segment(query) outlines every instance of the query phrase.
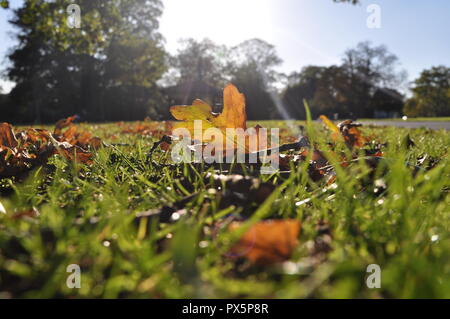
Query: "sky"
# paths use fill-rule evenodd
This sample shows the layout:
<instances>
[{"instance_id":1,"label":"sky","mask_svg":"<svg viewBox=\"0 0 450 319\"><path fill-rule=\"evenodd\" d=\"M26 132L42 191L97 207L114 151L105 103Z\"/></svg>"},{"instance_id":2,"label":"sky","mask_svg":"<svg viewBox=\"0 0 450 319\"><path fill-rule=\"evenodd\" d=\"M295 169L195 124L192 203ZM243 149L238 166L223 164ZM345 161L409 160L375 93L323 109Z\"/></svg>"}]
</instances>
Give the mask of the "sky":
<instances>
[{"instance_id":1,"label":"sky","mask_svg":"<svg viewBox=\"0 0 450 319\"><path fill-rule=\"evenodd\" d=\"M358 42L369 40L375 45L383 44L387 46L389 51L397 55L401 63L401 67L409 73L409 80L416 79L423 69L442 64L450 66L450 0L363 0L361 5L354 6L342 3L337 4L330 0L163 0L165 8L160 22L160 30L165 38L167 50L171 53L176 53L179 39L190 37L200 40L207 37L217 43L232 46L251 38L260 38L276 46L278 54L284 61L278 70L287 73L299 71L306 65L328 65L339 63L346 49L356 46ZM11 15L5 10L0 10L0 70L6 67L5 54L15 43L10 34L14 29L6 22ZM368 12L368 7L373 4L378 5L380 12L380 28L368 28L367 19L373 16L374 11ZM7 92L13 84L1 80L0 85ZM18 7L23 0L10 0L12 8Z\"/></svg>"}]
</instances>

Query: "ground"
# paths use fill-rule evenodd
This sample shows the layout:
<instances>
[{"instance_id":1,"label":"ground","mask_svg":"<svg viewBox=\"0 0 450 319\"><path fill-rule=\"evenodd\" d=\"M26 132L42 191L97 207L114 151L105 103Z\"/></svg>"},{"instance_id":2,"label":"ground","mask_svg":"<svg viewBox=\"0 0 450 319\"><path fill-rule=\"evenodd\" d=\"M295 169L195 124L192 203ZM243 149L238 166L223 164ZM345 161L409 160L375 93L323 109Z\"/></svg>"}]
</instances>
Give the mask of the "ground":
<instances>
[{"instance_id":1,"label":"ground","mask_svg":"<svg viewBox=\"0 0 450 319\"><path fill-rule=\"evenodd\" d=\"M394 119L374 120L364 120L361 122L367 125L391 126L407 128L426 128L438 130L440 129L444 129L448 131L450 130L450 119L446 118L435 118L435 120L426 119L422 119L418 119L398 120Z\"/></svg>"},{"instance_id":2,"label":"ground","mask_svg":"<svg viewBox=\"0 0 450 319\"><path fill-rule=\"evenodd\" d=\"M283 174L261 175L253 168L237 170L240 175L248 175L274 188L254 199L249 188L237 189L231 184L211 179L211 173L219 173L218 168L187 164L173 165L166 161L170 154L158 147L149 159L149 150L162 136L165 124L145 123L113 123L109 124L77 124L79 128L92 132L107 144L94 152L93 163L84 164L56 155L21 179L5 178L1 180L0 202L4 208L0 216L0 297L12 297L195 298L411 298L450 298L450 213L448 148L450 136L446 130L362 127L362 134L370 138L373 147L381 149L382 155L375 165L368 164L361 150L359 160L340 165L337 159L331 159L336 177L313 181L308 171L308 161L291 162ZM229 224L234 222L255 224L267 220L297 220L301 225L297 243L290 253L276 262L254 263L244 254L236 257L229 253L242 234L231 230ZM294 127L311 136L323 152L333 140L331 134L319 123L309 125L295 121ZM380 265L381 274L380 288L369 288L367 267L372 264ZM284 122L260 122L265 127L282 127L282 142L293 142L297 137ZM79 265L81 270L80 288L69 288L67 267L72 264Z\"/></svg>"}]
</instances>

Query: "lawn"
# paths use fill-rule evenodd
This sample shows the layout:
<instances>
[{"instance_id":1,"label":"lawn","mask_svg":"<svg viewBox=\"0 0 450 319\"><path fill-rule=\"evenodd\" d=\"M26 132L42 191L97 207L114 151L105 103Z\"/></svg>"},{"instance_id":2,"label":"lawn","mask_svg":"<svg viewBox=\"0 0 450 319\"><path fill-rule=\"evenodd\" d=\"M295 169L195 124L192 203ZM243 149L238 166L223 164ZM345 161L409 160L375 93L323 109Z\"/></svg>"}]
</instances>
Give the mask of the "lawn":
<instances>
[{"instance_id":1,"label":"lawn","mask_svg":"<svg viewBox=\"0 0 450 319\"><path fill-rule=\"evenodd\" d=\"M415 129L361 127L362 135L370 138L370 144L352 151L353 157L361 159L340 163L339 151L351 156L343 143L334 140L326 127L319 123L264 121L263 127L280 127L282 143L294 142L301 132L308 135L327 156L333 178L313 178L308 167L312 155L297 161L289 161L287 169L272 175L260 175L258 168L240 165L224 168L199 164L173 164L168 151L158 147L149 157L149 151L165 132L166 123L142 122L138 123L76 124L78 129L88 131L101 138L105 145L92 151L92 163L87 164L70 160L60 155L52 155L45 165L38 166L25 175L0 179L0 286L0 298L87 298L398 298L450 298L450 167L448 159L449 132ZM238 256L231 253L243 234L262 220L295 220L301 224L297 245L274 262L252 262L246 252ZM75 263L81 267L81 287L73 289L67 286L67 266ZM369 264L378 264L381 270L381 288L370 289L366 284ZM365 151L377 147L383 154L369 163ZM241 184L223 176L213 177L221 173L237 179L247 176L248 184ZM256 238L254 245L269 245L266 238ZM264 192L256 185L266 185L268 190ZM229 226L233 223L241 225L237 230ZM291 157L300 151L290 151Z\"/></svg>"},{"instance_id":2,"label":"lawn","mask_svg":"<svg viewBox=\"0 0 450 319\"><path fill-rule=\"evenodd\" d=\"M360 121L368 122L381 121L400 121L419 122L446 122L450 121L450 117L408 117L405 121L401 118L395 118L375 119L369 119L371 118L365 119L360 119Z\"/></svg>"}]
</instances>

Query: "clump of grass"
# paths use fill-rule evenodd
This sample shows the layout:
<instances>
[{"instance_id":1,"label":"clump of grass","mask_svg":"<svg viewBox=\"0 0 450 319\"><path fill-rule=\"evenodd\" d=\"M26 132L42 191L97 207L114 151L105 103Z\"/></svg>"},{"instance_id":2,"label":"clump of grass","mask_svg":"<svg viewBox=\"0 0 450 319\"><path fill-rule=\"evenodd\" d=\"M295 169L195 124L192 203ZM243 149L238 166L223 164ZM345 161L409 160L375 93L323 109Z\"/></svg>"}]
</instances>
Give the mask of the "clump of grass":
<instances>
[{"instance_id":1,"label":"clump of grass","mask_svg":"<svg viewBox=\"0 0 450 319\"><path fill-rule=\"evenodd\" d=\"M48 165L31 172L25 181L1 180L1 200L7 214L0 214L0 297L50 298L54 297L147 298L306 298L380 298L450 298L450 208L449 186L450 167L447 156L450 137L446 131L412 130L392 128L365 128L363 134L376 136L381 142L387 142L384 158L374 171L363 161L358 161L345 168L337 169L335 185L329 188L310 181L304 165L296 165L289 176L275 175L264 179L283 188L261 205L220 207L220 197L205 187L205 176L213 170L189 165L166 166L148 161L146 155L155 140L150 137L122 134L114 123L89 128L106 141L114 134L116 142L124 145L99 149L91 166L75 164L57 156L53 157ZM257 267L227 258L225 253L231 239L226 228L216 226L228 215L258 210L262 217L299 219L303 223L298 246L288 262L266 267ZM136 213L171 205L189 197L183 205L188 212L172 223L163 223L157 218L136 219ZM369 289L366 284L368 264L378 264L382 269L381 289ZM81 266L81 289L67 288L67 268L71 263ZM317 141L327 141L327 133L318 126L314 129ZM15 216L34 208L40 215ZM273 121L264 126L284 127L284 123ZM168 155L159 151L154 157L161 161ZM414 142L414 147L405 142L408 138Z\"/></svg>"}]
</instances>

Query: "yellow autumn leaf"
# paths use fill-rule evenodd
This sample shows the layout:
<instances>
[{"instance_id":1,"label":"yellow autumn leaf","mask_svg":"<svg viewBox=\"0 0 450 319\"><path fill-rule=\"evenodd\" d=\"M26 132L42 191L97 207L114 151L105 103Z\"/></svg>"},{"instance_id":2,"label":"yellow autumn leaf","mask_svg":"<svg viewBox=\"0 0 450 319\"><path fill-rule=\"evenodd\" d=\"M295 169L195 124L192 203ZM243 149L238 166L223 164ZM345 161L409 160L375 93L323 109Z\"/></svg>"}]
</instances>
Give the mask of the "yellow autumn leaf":
<instances>
[{"instance_id":1,"label":"yellow autumn leaf","mask_svg":"<svg viewBox=\"0 0 450 319\"><path fill-rule=\"evenodd\" d=\"M208 142L212 145L216 145L216 150L225 149L231 145L234 149L240 143L234 135L230 136L227 133L227 129L239 129L246 130L246 111L245 96L231 83L224 88L223 99L223 108L222 113L218 114L212 112L211 106L202 100L197 99L193 101L192 105L188 106L172 106L170 109L171 114L178 120L183 121L176 124L175 127L187 129L191 135L195 137L195 132L194 127L195 121L201 121L202 127L202 133L211 128L219 130L223 138L219 143L210 137L202 136L204 142ZM249 153L248 139L242 146ZM232 142L227 144L226 141Z\"/></svg>"},{"instance_id":2,"label":"yellow autumn leaf","mask_svg":"<svg viewBox=\"0 0 450 319\"><path fill-rule=\"evenodd\" d=\"M171 106L170 111L174 117L178 120L185 121L191 121L195 120L202 119L209 122L213 122L215 117L213 113L212 114L212 109L210 105L199 99L195 99L191 106Z\"/></svg>"},{"instance_id":3,"label":"yellow autumn leaf","mask_svg":"<svg viewBox=\"0 0 450 319\"><path fill-rule=\"evenodd\" d=\"M224 88L223 99L223 109L221 114L213 113L210 105L199 99L194 100L191 106L172 106L169 111L177 120L182 121L175 124L174 127L187 129L192 136L197 139L196 133L202 133L202 141L208 143L208 148L217 151L223 151L231 149L241 149L247 153L257 152L268 148L268 144L267 131L260 131L264 128L258 125L248 130L246 124L247 119L245 97L234 85L230 83ZM201 121L202 127L201 132L195 132L195 121ZM205 132L209 129L213 129L218 130L218 134L213 131ZM275 157L279 155L274 154L269 156ZM278 146L271 143L271 147ZM242 130L241 134L236 130ZM227 129L232 129L228 133ZM222 135L220 136L217 140L217 135Z\"/></svg>"},{"instance_id":4,"label":"yellow autumn leaf","mask_svg":"<svg viewBox=\"0 0 450 319\"><path fill-rule=\"evenodd\" d=\"M228 84L224 90L224 97L223 110L221 114L214 114L210 105L203 101L198 99L193 102L191 106L173 106L169 109L171 113L176 119L184 122L178 124L177 127L182 127L188 129L194 136L194 120L201 120L203 130L210 128L216 128L221 130L224 136L227 128L239 128L246 129L246 113L245 98L243 94L239 92L237 88L232 84Z\"/></svg>"},{"instance_id":5,"label":"yellow autumn leaf","mask_svg":"<svg viewBox=\"0 0 450 319\"><path fill-rule=\"evenodd\" d=\"M334 133L339 134L339 129L328 117L324 115L320 115L320 118L329 129Z\"/></svg>"}]
</instances>

